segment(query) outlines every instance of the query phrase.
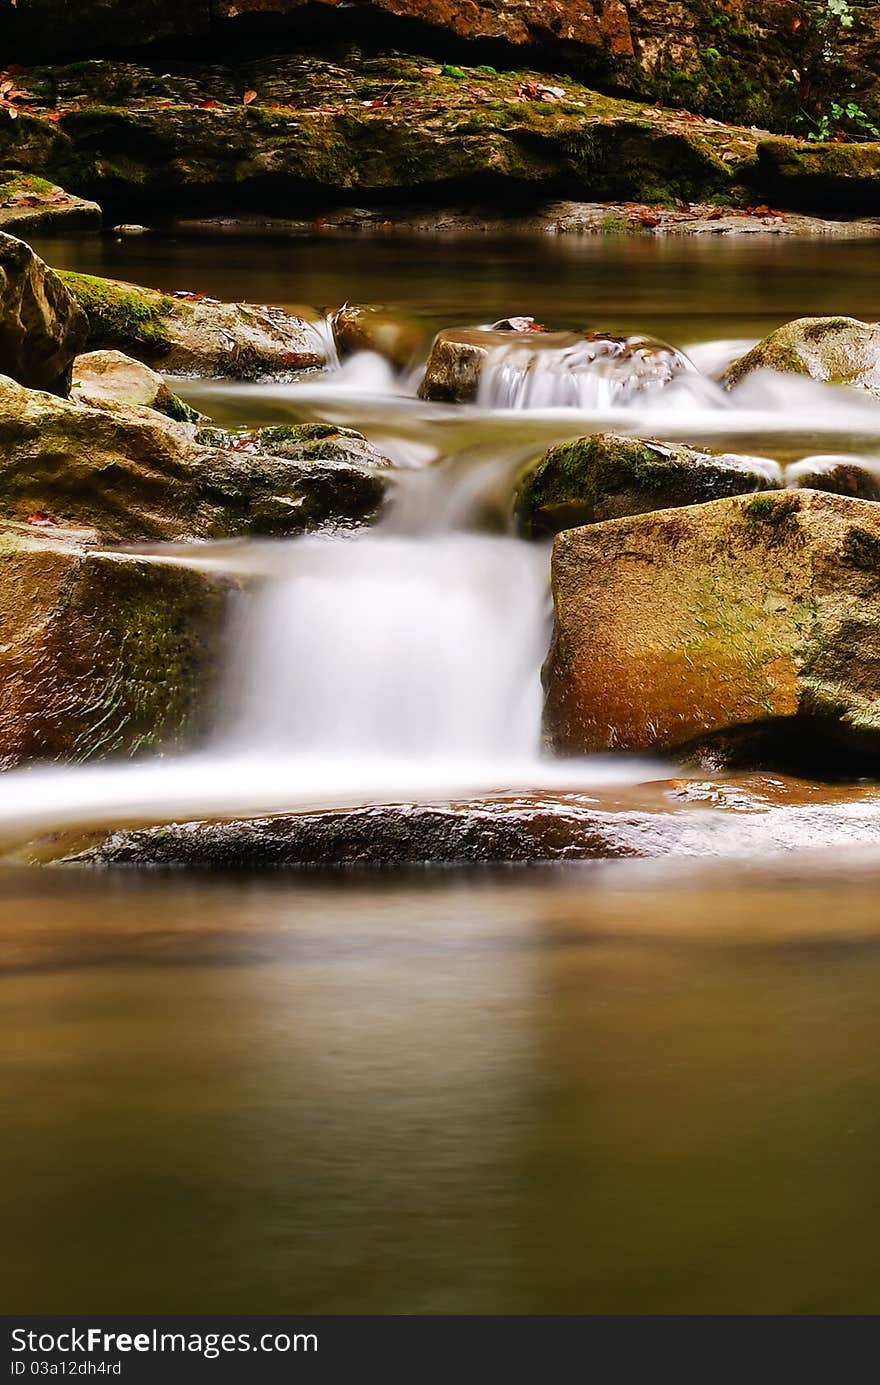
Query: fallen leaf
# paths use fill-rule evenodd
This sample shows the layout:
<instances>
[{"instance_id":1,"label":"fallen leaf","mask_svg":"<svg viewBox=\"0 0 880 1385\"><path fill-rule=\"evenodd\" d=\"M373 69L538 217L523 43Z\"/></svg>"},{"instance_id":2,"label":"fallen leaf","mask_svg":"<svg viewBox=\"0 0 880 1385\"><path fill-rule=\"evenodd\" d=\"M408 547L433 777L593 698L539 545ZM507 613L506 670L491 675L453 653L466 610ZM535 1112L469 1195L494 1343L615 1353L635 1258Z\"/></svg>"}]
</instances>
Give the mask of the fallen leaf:
<instances>
[{"instance_id":1,"label":"fallen leaf","mask_svg":"<svg viewBox=\"0 0 880 1385\"><path fill-rule=\"evenodd\" d=\"M257 91L250 89L243 94L242 101L244 106L248 106L257 98Z\"/></svg>"},{"instance_id":2,"label":"fallen leaf","mask_svg":"<svg viewBox=\"0 0 880 1385\"><path fill-rule=\"evenodd\" d=\"M216 100L212 99L206 99L199 103L202 109L212 109L216 108L218 104Z\"/></svg>"},{"instance_id":3,"label":"fallen leaf","mask_svg":"<svg viewBox=\"0 0 880 1385\"><path fill-rule=\"evenodd\" d=\"M26 522L30 525L41 527L46 527L57 526L59 521L48 513L41 510L36 510L28 517Z\"/></svg>"}]
</instances>

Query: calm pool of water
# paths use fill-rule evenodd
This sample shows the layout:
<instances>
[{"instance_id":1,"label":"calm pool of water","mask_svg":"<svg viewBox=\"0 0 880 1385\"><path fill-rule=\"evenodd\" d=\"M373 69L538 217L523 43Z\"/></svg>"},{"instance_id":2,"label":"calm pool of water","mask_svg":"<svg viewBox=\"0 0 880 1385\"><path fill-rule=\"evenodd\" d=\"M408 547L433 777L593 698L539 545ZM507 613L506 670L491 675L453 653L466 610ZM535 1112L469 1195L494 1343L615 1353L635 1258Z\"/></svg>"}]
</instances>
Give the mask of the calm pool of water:
<instances>
[{"instance_id":1,"label":"calm pool of water","mask_svg":"<svg viewBox=\"0 0 880 1385\"><path fill-rule=\"evenodd\" d=\"M0 1095L5 1117L0 1198L4 1237L0 1295L6 1311L631 1312L878 1312L876 1166L880 1147L880 930L873 867L798 875L804 869L661 868L634 863L569 871L322 878L215 879L56 870L5 874L0 916L4 1049Z\"/></svg>"}]
</instances>

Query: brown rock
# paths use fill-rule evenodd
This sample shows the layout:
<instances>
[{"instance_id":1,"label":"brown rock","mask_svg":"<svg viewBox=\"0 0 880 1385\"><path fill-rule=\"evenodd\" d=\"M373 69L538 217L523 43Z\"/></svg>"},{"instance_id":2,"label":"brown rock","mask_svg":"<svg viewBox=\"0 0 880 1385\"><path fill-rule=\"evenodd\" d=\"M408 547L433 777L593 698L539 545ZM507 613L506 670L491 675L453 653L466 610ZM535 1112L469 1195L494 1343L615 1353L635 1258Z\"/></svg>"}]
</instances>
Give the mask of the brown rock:
<instances>
[{"instance_id":1,"label":"brown rock","mask_svg":"<svg viewBox=\"0 0 880 1385\"><path fill-rule=\"evenodd\" d=\"M613 749L674 751L686 747L733 758L773 755L776 740L796 749L798 738L813 752L821 743L867 764L880 748L880 511L874 503L807 491L783 491L617 520L561 533L555 541L553 567L555 630L545 670L547 732L556 749L575 753Z\"/></svg>"},{"instance_id":2,"label":"brown rock","mask_svg":"<svg viewBox=\"0 0 880 1385\"><path fill-rule=\"evenodd\" d=\"M0 372L30 387L63 395L69 392L72 360L84 347L87 331L86 318L56 274L22 241L0 232Z\"/></svg>"}]
</instances>

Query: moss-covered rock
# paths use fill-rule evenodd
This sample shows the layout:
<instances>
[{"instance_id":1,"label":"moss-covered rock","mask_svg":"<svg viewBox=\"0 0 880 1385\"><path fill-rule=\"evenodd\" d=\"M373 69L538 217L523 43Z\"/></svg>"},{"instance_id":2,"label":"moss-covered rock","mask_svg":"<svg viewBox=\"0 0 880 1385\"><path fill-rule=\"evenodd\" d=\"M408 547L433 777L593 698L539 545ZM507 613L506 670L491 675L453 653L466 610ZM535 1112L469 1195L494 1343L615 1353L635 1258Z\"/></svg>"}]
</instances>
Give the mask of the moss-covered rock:
<instances>
[{"instance_id":1,"label":"moss-covered rock","mask_svg":"<svg viewBox=\"0 0 880 1385\"><path fill-rule=\"evenodd\" d=\"M196 433L196 441L206 446L229 449L239 453L257 453L286 459L302 465L313 465L324 462L352 464L363 467L385 469L392 465L361 433L353 429L332 424L315 422L302 424L265 426L256 429L231 432L211 426L199 428Z\"/></svg>"},{"instance_id":2,"label":"moss-covered rock","mask_svg":"<svg viewBox=\"0 0 880 1385\"><path fill-rule=\"evenodd\" d=\"M762 140L757 144L758 179L763 192L782 205L838 213L842 211L880 212L880 143L820 143L784 138Z\"/></svg>"},{"instance_id":3,"label":"moss-covered rock","mask_svg":"<svg viewBox=\"0 0 880 1385\"><path fill-rule=\"evenodd\" d=\"M756 370L765 369L808 376L825 383L855 387L880 398L880 326L845 317L799 318L779 328L728 367L722 382L729 390Z\"/></svg>"},{"instance_id":4,"label":"moss-covered rock","mask_svg":"<svg viewBox=\"0 0 880 1385\"><path fill-rule=\"evenodd\" d=\"M809 491L788 490L614 520L564 532L555 539L553 563L555 630L545 670L547 732L555 748L569 752L608 750L691 750L753 762L802 749L809 759L824 745L839 770L848 754L863 768L880 756L880 508L873 503Z\"/></svg>"},{"instance_id":5,"label":"moss-covered rock","mask_svg":"<svg viewBox=\"0 0 880 1385\"><path fill-rule=\"evenodd\" d=\"M513 506L520 533L529 538L545 537L576 526L671 507L684 506L781 486L781 471L776 463L748 457L706 454L683 445L671 445L611 434L597 434L553 447L520 478Z\"/></svg>"},{"instance_id":6,"label":"moss-covered rock","mask_svg":"<svg viewBox=\"0 0 880 1385\"><path fill-rule=\"evenodd\" d=\"M732 197L753 160L757 136L751 131L607 96L566 78L562 98L541 99L541 74L466 69L463 81L420 59L393 54L371 59L353 50L333 61L294 52L237 69L195 63L175 65L174 73L107 61L28 71L30 137L0 125L0 163L49 178L97 199L115 215L140 220L162 207L203 212L206 202L284 212L307 208L349 189L366 200L399 190L446 197L451 186L491 197L502 184L520 201L537 192L594 200L618 198L668 203ZM240 98L247 87L259 93L248 106Z\"/></svg>"},{"instance_id":7,"label":"moss-covered rock","mask_svg":"<svg viewBox=\"0 0 880 1385\"><path fill-rule=\"evenodd\" d=\"M381 512L390 480L377 466L356 466L337 456L297 461L248 449L211 447L191 441L186 427L169 423L153 410L120 404L98 409L27 390L0 376L0 517L22 520L37 512L64 526L89 526L111 541L165 540L222 537L244 534L292 535L327 526L348 526L372 521Z\"/></svg>"},{"instance_id":8,"label":"moss-covered rock","mask_svg":"<svg viewBox=\"0 0 880 1385\"><path fill-rule=\"evenodd\" d=\"M38 176L11 170L0 170L0 230L18 235L36 232L47 234L77 232L100 229L102 218L101 210L97 203L71 194L49 181Z\"/></svg>"},{"instance_id":9,"label":"moss-covered rock","mask_svg":"<svg viewBox=\"0 0 880 1385\"><path fill-rule=\"evenodd\" d=\"M273 307L225 303L195 295L173 296L148 288L70 271L59 271L59 276L88 319L88 346L93 349L113 348L157 366L170 375L226 376L245 380L269 375L287 378L325 364L327 358L316 326Z\"/></svg>"},{"instance_id":10,"label":"moss-covered rock","mask_svg":"<svg viewBox=\"0 0 880 1385\"><path fill-rule=\"evenodd\" d=\"M73 364L71 395L76 401L97 406L105 401L154 409L176 422L195 423L201 416L170 390L162 376L145 364L115 350L100 350L86 353L76 358Z\"/></svg>"},{"instance_id":11,"label":"moss-covered rock","mask_svg":"<svg viewBox=\"0 0 880 1385\"><path fill-rule=\"evenodd\" d=\"M66 395L70 385L72 360L82 349L86 339L87 325L85 317L58 276L23 241L0 232L0 371L31 387Z\"/></svg>"},{"instance_id":12,"label":"moss-covered rock","mask_svg":"<svg viewBox=\"0 0 880 1385\"><path fill-rule=\"evenodd\" d=\"M0 522L0 766L35 760L78 760L151 750L181 748L202 731L217 659L225 596L222 587L191 571L94 551L95 534Z\"/></svg>"}]
</instances>

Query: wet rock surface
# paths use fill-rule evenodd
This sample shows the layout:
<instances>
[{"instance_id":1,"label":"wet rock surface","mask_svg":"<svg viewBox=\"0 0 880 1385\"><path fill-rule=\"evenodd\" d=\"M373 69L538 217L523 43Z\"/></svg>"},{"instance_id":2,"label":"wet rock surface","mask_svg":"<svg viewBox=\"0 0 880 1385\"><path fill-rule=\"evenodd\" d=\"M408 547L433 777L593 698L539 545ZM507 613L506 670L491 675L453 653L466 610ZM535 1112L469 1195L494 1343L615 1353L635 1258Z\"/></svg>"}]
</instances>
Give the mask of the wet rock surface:
<instances>
[{"instance_id":1,"label":"wet rock surface","mask_svg":"<svg viewBox=\"0 0 880 1385\"><path fill-rule=\"evenodd\" d=\"M289 378L324 365L327 357L319 332L313 324L268 305L225 303L198 294L164 294L154 289L62 270L59 276L73 299L80 305L88 321L88 346L93 349L116 349L173 375L256 379L267 376Z\"/></svg>"},{"instance_id":2,"label":"wet rock surface","mask_svg":"<svg viewBox=\"0 0 880 1385\"><path fill-rule=\"evenodd\" d=\"M712 455L681 445L672 445L611 434L597 434L554 447L520 478L513 507L519 530L525 537L540 538L577 526L665 508L692 505L729 496L781 487L783 474L776 462L730 455Z\"/></svg>"},{"instance_id":3,"label":"wet rock surface","mask_svg":"<svg viewBox=\"0 0 880 1385\"><path fill-rule=\"evenodd\" d=\"M335 454L295 461L281 455L204 446L193 441L191 427L162 418L154 410L118 404L99 409L24 388L0 376L0 512L21 521L36 513L57 524L92 527L107 540L118 542L232 537L243 534L292 535L323 527L345 527L371 521L381 512L389 482L379 467L355 466Z\"/></svg>"},{"instance_id":4,"label":"wet rock surface","mask_svg":"<svg viewBox=\"0 0 880 1385\"><path fill-rule=\"evenodd\" d=\"M614 749L682 749L710 760L757 764L816 763L824 756L826 771L877 767L880 746L880 631L877 600L880 580L880 510L871 502L797 489L724 500L568 530L556 537L553 560L555 632L545 668L547 734L557 749L569 753Z\"/></svg>"},{"instance_id":5,"label":"wet rock surface","mask_svg":"<svg viewBox=\"0 0 880 1385\"><path fill-rule=\"evenodd\" d=\"M224 822L199 821L114 832L66 859L77 864L150 866L230 870L281 867L361 867L436 864L601 860L639 857L769 855L802 847L860 843L880 844L880 801L876 790L856 787L837 790L755 775L736 780L662 781L600 794L539 794L441 804L376 806L347 811L258 818Z\"/></svg>"},{"instance_id":6,"label":"wet rock surface","mask_svg":"<svg viewBox=\"0 0 880 1385\"><path fill-rule=\"evenodd\" d=\"M69 391L73 358L84 348L87 331L86 318L59 277L23 241L0 232L0 372L30 387L63 395Z\"/></svg>"},{"instance_id":7,"label":"wet rock surface","mask_svg":"<svg viewBox=\"0 0 880 1385\"><path fill-rule=\"evenodd\" d=\"M162 376L143 363L113 349L86 353L76 358L73 365L71 395L74 400L94 406L107 402L138 406L155 410L178 422L194 422L199 416L173 393Z\"/></svg>"},{"instance_id":8,"label":"wet rock surface","mask_svg":"<svg viewBox=\"0 0 880 1385\"><path fill-rule=\"evenodd\" d=\"M382 308L368 305L350 305L346 304L332 315L331 320L335 342L341 359L345 359L359 352L373 352L388 360L395 368L402 370L413 365L423 345L424 334L419 324Z\"/></svg>"},{"instance_id":9,"label":"wet rock surface","mask_svg":"<svg viewBox=\"0 0 880 1385\"><path fill-rule=\"evenodd\" d=\"M812 210L841 212L850 209L875 213L880 212L880 143L810 142L781 138L760 141L757 147L758 173L762 187L787 205Z\"/></svg>"},{"instance_id":10,"label":"wet rock surface","mask_svg":"<svg viewBox=\"0 0 880 1385\"><path fill-rule=\"evenodd\" d=\"M0 640L4 651L0 670L0 764L7 766L33 760L77 760L182 747L204 729L211 704L209 692L216 665L225 596L221 586L193 572L96 551L97 534L87 531L61 531L0 521Z\"/></svg>"},{"instance_id":11,"label":"wet rock surface","mask_svg":"<svg viewBox=\"0 0 880 1385\"><path fill-rule=\"evenodd\" d=\"M728 390L757 370L766 369L802 375L827 383L855 387L880 399L880 325L846 317L816 317L795 319L774 331L728 368L722 382Z\"/></svg>"}]
</instances>

